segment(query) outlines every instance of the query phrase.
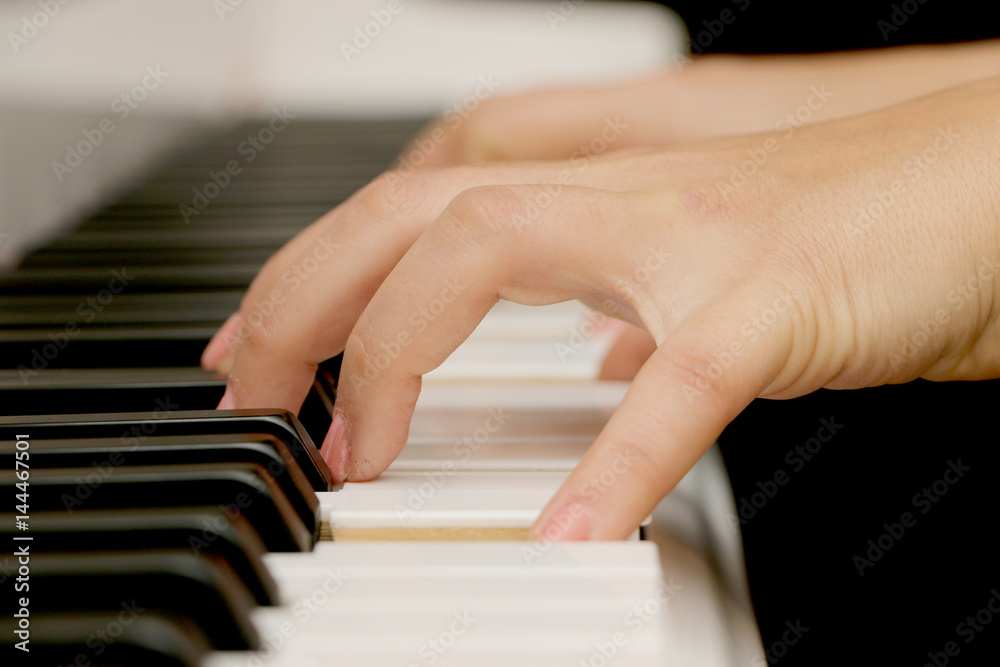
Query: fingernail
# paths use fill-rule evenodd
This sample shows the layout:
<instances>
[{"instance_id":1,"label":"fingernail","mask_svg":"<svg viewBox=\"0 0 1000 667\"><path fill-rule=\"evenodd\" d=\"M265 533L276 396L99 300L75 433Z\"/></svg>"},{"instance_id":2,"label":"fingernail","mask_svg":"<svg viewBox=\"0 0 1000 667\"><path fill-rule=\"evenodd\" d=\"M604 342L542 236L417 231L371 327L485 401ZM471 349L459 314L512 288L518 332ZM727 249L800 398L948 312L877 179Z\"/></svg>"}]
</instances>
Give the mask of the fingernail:
<instances>
[{"instance_id":1,"label":"fingernail","mask_svg":"<svg viewBox=\"0 0 1000 667\"><path fill-rule=\"evenodd\" d=\"M334 483L340 483L346 480L349 471L348 469L350 454L350 441L344 420L340 411L335 408L333 421L321 447L321 453L331 472Z\"/></svg>"},{"instance_id":2,"label":"fingernail","mask_svg":"<svg viewBox=\"0 0 1000 667\"><path fill-rule=\"evenodd\" d=\"M216 409L219 410L229 410L236 409L235 400L231 388L227 385L225 392Z\"/></svg>"},{"instance_id":3,"label":"fingernail","mask_svg":"<svg viewBox=\"0 0 1000 667\"><path fill-rule=\"evenodd\" d=\"M573 502L559 510L548 515L541 524L533 527L531 532L534 539L550 541L584 541L591 538L593 521L590 509L581 503Z\"/></svg>"},{"instance_id":4,"label":"fingernail","mask_svg":"<svg viewBox=\"0 0 1000 667\"><path fill-rule=\"evenodd\" d=\"M218 330L211 339L201 355L201 365L208 370L214 370L223 356L229 348L231 344L232 333L238 325L239 313L233 313Z\"/></svg>"}]
</instances>

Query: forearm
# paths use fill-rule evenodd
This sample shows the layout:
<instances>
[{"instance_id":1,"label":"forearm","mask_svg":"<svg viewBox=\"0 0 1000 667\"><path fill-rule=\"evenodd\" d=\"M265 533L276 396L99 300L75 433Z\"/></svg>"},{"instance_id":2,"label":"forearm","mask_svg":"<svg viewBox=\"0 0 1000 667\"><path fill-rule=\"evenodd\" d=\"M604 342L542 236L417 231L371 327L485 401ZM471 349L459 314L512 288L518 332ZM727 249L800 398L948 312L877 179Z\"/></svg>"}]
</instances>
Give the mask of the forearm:
<instances>
[{"instance_id":1,"label":"forearm","mask_svg":"<svg viewBox=\"0 0 1000 667\"><path fill-rule=\"evenodd\" d=\"M639 125L662 128L671 135L657 138L684 141L721 135L749 133L772 130L791 114L798 124L817 122L866 112L971 81L1000 74L1000 40L951 45L934 45L810 55L740 56L725 55L698 57L679 71L668 71L646 80L624 84L623 89L632 93L637 109L653 87L658 90L653 105L647 97L644 112L650 118Z\"/></svg>"}]
</instances>

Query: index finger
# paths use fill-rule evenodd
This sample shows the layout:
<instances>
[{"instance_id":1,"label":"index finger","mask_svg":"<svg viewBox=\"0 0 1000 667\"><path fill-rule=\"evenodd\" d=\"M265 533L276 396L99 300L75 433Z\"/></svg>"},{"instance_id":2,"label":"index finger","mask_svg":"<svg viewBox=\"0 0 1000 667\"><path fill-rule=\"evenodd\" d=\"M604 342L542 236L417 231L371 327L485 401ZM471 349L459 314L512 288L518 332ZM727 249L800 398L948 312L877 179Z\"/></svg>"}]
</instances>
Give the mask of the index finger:
<instances>
[{"instance_id":1,"label":"index finger","mask_svg":"<svg viewBox=\"0 0 1000 667\"><path fill-rule=\"evenodd\" d=\"M588 275L621 275L621 257L607 249L624 245L611 225L599 224L602 219L625 214L617 194L577 187L531 222L528 231L520 227L523 208L542 188L536 186L492 187L471 188L456 198L392 271L368 305L348 339L344 355L333 424L321 450L336 480L363 481L377 476L392 462L406 442L409 424L421 384L421 376L439 366L472 331L500 297L534 305L570 300L608 288L603 285L586 283ZM601 257L607 273L592 270ZM580 235L580 225L588 225L588 234Z\"/></svg>"}]
</instances>

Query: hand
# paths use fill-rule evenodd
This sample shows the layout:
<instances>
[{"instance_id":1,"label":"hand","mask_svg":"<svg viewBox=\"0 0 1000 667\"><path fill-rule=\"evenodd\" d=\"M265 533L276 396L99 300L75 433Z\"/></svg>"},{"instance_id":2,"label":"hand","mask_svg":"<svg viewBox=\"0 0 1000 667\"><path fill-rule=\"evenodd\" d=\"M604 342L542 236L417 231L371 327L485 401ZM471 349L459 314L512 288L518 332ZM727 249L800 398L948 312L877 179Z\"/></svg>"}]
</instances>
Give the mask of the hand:
<instances>
[{"instance_id":1,"label":"hand","mask_svg":"<svg viewBox=\"0 0 1000 667\"><path fill-rule=\"evenodd\" d=\"M453 168L382 177L310 227L268 262L249 291L238 316L214 342L213 356L239 342L223 407L300 407L318 363L344 350L335 421L321 449L337 480L366 481L383 471L403 447L423 374L438 366L470 332L498 299L541 305L577 298L645 328L657 345L609 423L535 525L539 535L564 539L607 539L627 536L698 459L730 420L756 397L791 398L822 388L852 388L913 380L975 379L1000 376L1000 327L996 308L1000 267L1000 191L996 188L1000 148L1000 79L993 79L878 112L783 133L718 139L673 150L626 151L579 161ZM293 289L290 266L325 255ZM738 184L732 177L760 149L768 156Z\"/></svg>"},{"instance_id":2,"label":"hand","mask_svg":"<svg viewBox=\"0 0 1000 667\"><path fill-rule=\"evenodd\" d=\"M703 56L643 78L607 85L569 87L487 98L470 114L445 117L430 125L401 157L402 168L430 168L504 160L552 160L591 152L611 120L626 115L629 126L614 143L616 149L667 145L729 135L788 129L877 109L958 84L997 74L1000 66L1000 40L965 44L910 47L855 52L796 56Z\"/></svg>"},{"instance_id":3,"label":"hand","mask_svg":"<svg viewBox=\"0 0 1000 667\"><path fill-rule=\"evenodd\" d=\"M599 373L599 380L618 381L631 381L656 349L656 342L643 328L633 325L626 325L626 329L617 335L613 344L605 357Z\"/></svg>"}]
</instances>

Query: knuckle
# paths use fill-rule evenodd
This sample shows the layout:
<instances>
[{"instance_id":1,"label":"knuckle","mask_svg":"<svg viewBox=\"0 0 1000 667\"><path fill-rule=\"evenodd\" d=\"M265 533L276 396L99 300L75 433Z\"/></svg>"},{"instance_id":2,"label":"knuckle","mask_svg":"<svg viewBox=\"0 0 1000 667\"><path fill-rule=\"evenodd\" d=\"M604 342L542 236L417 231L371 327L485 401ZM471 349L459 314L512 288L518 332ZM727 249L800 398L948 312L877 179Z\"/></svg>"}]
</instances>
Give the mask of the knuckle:
<instances>
[{"instance_id":1,"label":"knuckle","mask_svg":"<svg viewBox=\"0 0 1000 667\"><path fill-rule=\"evenodd\" d=\"M240 349L254 358L267 355L274 349L277 337L281 329L274 313L265 313L258 309L251 309L243 315L243 330L237 333L241 341Z\"/></svg>"},{"instance_id":2,"label":"knuckle","mask_svg":"<svg viewBox=\"0 0 1000 667\"><path fill-rule=\"evenodd\" d=\"M386 391L396 395L415 395L419 392L420 378L409 370L409 359L406 354L407 350L401 346L386 345L384 340L380 341L372 336L360 334L355 330L349 334L344 346L344 361L342 365L342 374L351 380L354 386L363 387L378 385L381 391ZM391 415L383 415L390 423L393 419Z\"/></svg>"},{"instance_id":3,"label":"knuckle","mask_svg":"<svg viewBox=\"0 0 1000 667\"><path fill-rule=\"evenodd\" d=\"M523 219L524 199L510 187L492 185L475 187L462 192L453 199L446 209L450 223L457 234L479 243L486 241L492 237L499 236L518 231L521 227Z\"/></svg>"},{"instance_id":4,"label":"knuckle","mask_svg":"<svg viewBox=\"0 0 1000 667\"><path fill-rule=\"evenodd\" d=\"M360 190L356 196L358 203L370 217L377 219L393 218L410 214L421 206L426 200L429 189L425 179L421 174L412 173L407 175L397 172L387 172Z\"/></svg>"},{"instance_id":5,"label":"knuckle","mask_svg":"<svg viewBox=\"0 0 1000 667\"><path fill-rule=\"evenodd\" d=\"M309 321L296 316L297 311L294 305L289 302L278 304L265 300L261 300L250 304L245 302L241 308L242 324L237 336L251 358L285 356L308 349L304 342L318 340L322 333L309 325Z\"/></svg>"},{"instance_id":6,"label":"knuckle","mask_svg":"<svg viewBox=\"0 0 1000 667\"><path fill-rule=\"evenodd\" d=\"M392 359L379 359L369 342L362 335L357 332L357 328L349 334L345 343L343 358L342 373L354 376L359 380L363 378L366 383L375 381L388 367Z\"/></svg>"},{"instance_id":7,"label":"knuckle","mask_svg":"<svg viewBox=\"0 0 1000 667\"><path fill-rule=\"evenodd\" d=\"M454 133L460 138L463 157L467 162L473 162L481 160L489 160L496 157L493 153L496 147L492 145L491 138L502 132L502 127L507 116L508 106L504 100L492 99L488 98L480 101L476 107L464 113L455 124Z\"/></svg>"},{"instance_id":8,"label":"knuckle","mask_svg":"<svg viewBox=\"0 0 1000 667\"><path fill-rule=\"evenodd\" d=\"M734 384L734 368L724 363L727 358L719 352L726 349L725 342L715 343L715 339L710 335L701 335L696 343L689 343L672 348L665 359L667 377L673 378L674 384L688 395L693 393L710 402L726 402L732 391Z\"/></svg>"}]
</instances>

